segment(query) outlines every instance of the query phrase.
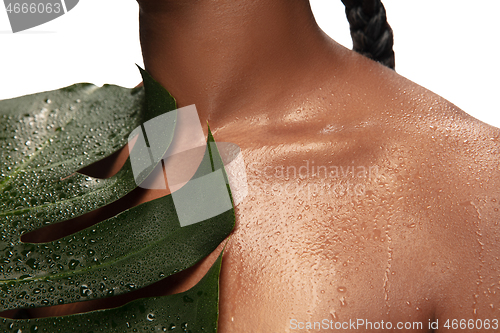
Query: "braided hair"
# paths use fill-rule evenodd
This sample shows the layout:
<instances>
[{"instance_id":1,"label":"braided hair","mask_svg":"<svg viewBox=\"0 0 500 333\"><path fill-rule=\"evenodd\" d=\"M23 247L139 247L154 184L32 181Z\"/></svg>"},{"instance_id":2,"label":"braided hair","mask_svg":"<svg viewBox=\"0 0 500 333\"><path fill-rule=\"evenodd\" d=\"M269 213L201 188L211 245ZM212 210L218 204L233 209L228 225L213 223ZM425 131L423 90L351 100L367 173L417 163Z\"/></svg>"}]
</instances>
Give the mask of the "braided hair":
<instances>
[{"instance_id":1,"label":"braided hair","mask_svg":"<svg viewBox=\"0 0 500 333\"><path fill-rule=\"evenodd\" d=\"M353 50L392 69L396 68L393 48L393 33L391 28L387 22L386 12L381 0L342 0L346 10L346 15L350 25L350 31L353 44Z\"/></svg>"}]
</instances>

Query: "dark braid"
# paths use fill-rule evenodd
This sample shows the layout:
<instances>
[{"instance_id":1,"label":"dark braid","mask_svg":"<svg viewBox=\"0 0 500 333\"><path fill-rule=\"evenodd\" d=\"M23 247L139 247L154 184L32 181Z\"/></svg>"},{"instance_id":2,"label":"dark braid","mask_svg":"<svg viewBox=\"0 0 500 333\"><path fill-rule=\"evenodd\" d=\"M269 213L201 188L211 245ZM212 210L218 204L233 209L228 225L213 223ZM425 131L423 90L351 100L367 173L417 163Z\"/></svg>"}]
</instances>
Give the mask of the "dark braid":
<instances>
[{"instance_id":1,"label":"dark braid","mask_svg":"<svg viewBox=\"0 0 500 333\"><path fill-rule=\"evenodd\" d=\"M380 0L342 0L346 8L346 15L350 25L350 30L353 43L353 50L368 57L369 58L375 60L392 69L396 68L393 48L393 32L387 21L385 9Z\"/></svg>"}]
</instances>

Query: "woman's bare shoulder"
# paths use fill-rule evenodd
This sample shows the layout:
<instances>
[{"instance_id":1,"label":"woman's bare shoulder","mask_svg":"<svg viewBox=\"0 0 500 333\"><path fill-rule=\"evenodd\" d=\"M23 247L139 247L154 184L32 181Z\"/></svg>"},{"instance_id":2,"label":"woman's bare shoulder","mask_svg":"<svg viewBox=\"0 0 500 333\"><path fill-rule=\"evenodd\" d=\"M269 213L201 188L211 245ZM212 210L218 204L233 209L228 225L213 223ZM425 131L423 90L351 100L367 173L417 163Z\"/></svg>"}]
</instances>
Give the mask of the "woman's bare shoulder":
<instances>
[{"instance_id":1,"label":"woman's bare shoulder","mask_svg":"<svg viewBox=\"0 0 500 333\"><path fill-rule=\"evenodd\" d=\"M366 137L380 145L381 150L386 149L389 157L392 150L408 160L409 165L401 165L400 170L419 168L439 170L442 176L455 174L465 184L485 190L487 181L499 185L500 160L498 154L500 150L500 129L482 122L466 113L450 102L429 90L374 62L349 52L346 60L344 73L335 80L330 80L330 93L327 99L329 106L324 108L323 117L319 123L323 126L334 123L336 118L342 122L336 126L347 132L358 133L356 140ZM332 69L332 74L339 71Z\"/></svg>"},{"instance_id":2,"label":"woman's bare shoulder","mask_svg":"<svg viewBox=\"0 0 500 333\"><path fill-rule=\"evenodd\" d=\"M492 315L498 298L491 288L498 285L496 269L500 253L498 225L500 221L500 130L476 119L438 95L394 73L372 66L365 76L356 78L352 87L361 86L362 82L372 82L368 87L353 89L360 98L355 107L363 110L364 115L384 138L372 138L380 143L381 158L378 163L379 176L386 179L392 191L385 197L394 204L395 224L394 241L399 241L402 247L411 248L406 259L415 255L418 270L426 271L439 291L434 295L443 300L436 303L437 313L441 318L486 318ZM415 241L411 246L409 240Z\"/></svg>"},{"instance_id":3,"label":"woman's bare shoulder","mask_svg":"<svg viewBox=\"0 0 500 333\"><path fill-rule=\"evenodd\" d=\"M473 309L485 319L489 314L493 296L487 296L487 285L480 280L495 278L496 257L500 257L496 231L490 232L500 218L498 188L500 183L498 158L500 131L467 115L446 100L390 71L354 56L357 70L341 72L335 69L317 82L298 95L296 102L248 113L247 121L225 127L216 133L216 139L235 142L241 146L247 167L249 195L238 208L238 223L227 252L226 267L238 267L238 274L234 269L223 270L224 289L221 295L226 304L242 301L233 292L232 281L239 281L249 295L259 294L253 281L262 279L281 295L295 295L295 302L304 303L309 295L296 296L293 286L304 280L301 276L335 276L328 279L310 279L306 282L322 292L315 296L324 307L318 308L318 314L346 319L363 314L373 320L401 320L409 317L422 319L473 316ZM385 317L362 305L370 302L396 310ZM222 315L230 323L241 315L235 308L223 306ZM297 307L296 320L307 317L307 307ZM267 302L282 311L285 318L291 314L285 306ZM261 267L258 272L251 267Z\"/></svg>"}]
</instances>

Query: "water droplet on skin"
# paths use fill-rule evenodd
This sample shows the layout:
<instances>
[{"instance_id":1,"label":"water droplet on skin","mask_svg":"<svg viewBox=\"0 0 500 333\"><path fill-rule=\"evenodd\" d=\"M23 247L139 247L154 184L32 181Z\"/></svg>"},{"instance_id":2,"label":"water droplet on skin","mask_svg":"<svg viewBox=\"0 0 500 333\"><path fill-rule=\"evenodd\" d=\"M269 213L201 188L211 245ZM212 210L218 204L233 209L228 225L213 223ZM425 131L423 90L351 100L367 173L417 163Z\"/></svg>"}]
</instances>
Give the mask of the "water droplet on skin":
<instances>
[{"instance_id":1,"label":"water droplet on skin","mask_svg":"<svg viewBox=\"0 0 500 333\"><path fill-rule=\"evenodd\" d=\"M331 312L330 310L330 313L333 319L336 320L337 318L336 311L332 310Z\"/></svg>"},{"instance_id":2,"label":"water droplet on skin","mask_svg":"<svg viewBox=\"0 0 500 333\"><path fill-rule=\"evenodd\" d=\"M338 287L337 291L338 289L338 293L339 292L343 293L346 292L346 287Z\"/></svg>"},{"instance_id":3,"label":"water droplet on skin","mask_svg":"<svg viewBox=\"0 0 500 333\"><path fill-rule=\"evenodd\" d=\"M147 316L147 320L149 321L153 321L155 319L155 315L153 313L149 313Z\"/></svg>"}]
</instances>

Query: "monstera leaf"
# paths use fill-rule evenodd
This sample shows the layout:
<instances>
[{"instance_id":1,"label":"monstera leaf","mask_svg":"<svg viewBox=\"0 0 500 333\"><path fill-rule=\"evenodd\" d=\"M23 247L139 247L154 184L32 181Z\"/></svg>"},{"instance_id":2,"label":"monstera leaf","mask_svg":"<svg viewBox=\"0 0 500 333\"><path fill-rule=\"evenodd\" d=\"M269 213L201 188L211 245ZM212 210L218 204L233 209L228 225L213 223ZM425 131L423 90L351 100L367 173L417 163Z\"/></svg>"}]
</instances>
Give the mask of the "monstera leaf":
<instances>
[{"instance_id":1,"label":"monstera leaf","mask_svg":"<svg viewBox=\"0 0 500 333\"><path fill-rule=\"evenodd\" d=\"M142 69L144 88L127 89L111 85L100 88L90 84L77 84L58 90L31 95L0 102L0 309L5 310L48 306L102 298L125 293L146 286L193 265L211 253L227 236L234 226L234 209L229 210L200 222L181 226L171 194L124 211L113 217L70 235L51 242L32 244L20 240L23 234L85 214L119 199L132 190L150 174L161 158L154 158L150 168L135 176L130 157L117 174L107 179L100 179L77 173L80 169L110 155L126 144L130 133L144 123L168 112L175 118L176 101ZM217 331L219 259L198 286L182 294L137 300L122 307L56 318L17 320L3 318L0 323L1 331L78 332L121 332L154 331ZM223 165L210 132L205 156L194 178L220 170ZM167 152L176 126L174 121L164 129L162 152ZM225 185L225 194L230 196L229 186Z\"/></svg>"}]
</instances>

